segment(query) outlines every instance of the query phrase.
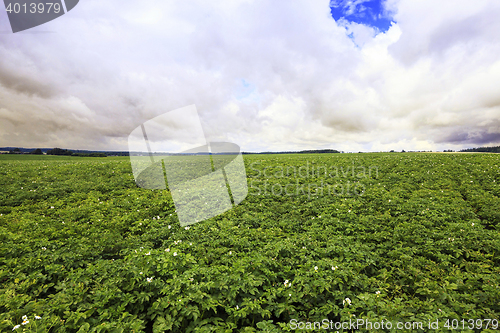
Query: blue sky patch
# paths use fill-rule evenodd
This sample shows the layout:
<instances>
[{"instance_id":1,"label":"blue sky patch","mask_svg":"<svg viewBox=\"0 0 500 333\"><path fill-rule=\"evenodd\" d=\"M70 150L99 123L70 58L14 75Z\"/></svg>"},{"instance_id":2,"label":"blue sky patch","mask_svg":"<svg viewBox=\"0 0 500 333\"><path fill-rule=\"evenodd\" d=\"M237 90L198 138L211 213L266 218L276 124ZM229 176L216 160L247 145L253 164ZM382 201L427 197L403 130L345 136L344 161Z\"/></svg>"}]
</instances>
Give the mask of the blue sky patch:
<instances>
[{"instance_id":1,"label":"blue sky patch","mask_svg":"<svg viewBox=\"0 0 500 333\"><path fill-rule=\"evenodd\" d=\"M343 19L347 21L365 25L374 28L380 32L386 32L390 27L393 20L384 8L384 0L331 0L330 5L332 17L337 21Z\"/></svg>"},{"instance_id":2,"label":"blue sky patch","mask_svg":"<svg viewBox=\"0 0 500 333\"><path fill-rule=\"evenodd\" d=\"M241 79L236 89L235 95L238 100L241 100L249 97L256 89L256 87L251 83L244 79Z\"/></svg>"}]
</instances>

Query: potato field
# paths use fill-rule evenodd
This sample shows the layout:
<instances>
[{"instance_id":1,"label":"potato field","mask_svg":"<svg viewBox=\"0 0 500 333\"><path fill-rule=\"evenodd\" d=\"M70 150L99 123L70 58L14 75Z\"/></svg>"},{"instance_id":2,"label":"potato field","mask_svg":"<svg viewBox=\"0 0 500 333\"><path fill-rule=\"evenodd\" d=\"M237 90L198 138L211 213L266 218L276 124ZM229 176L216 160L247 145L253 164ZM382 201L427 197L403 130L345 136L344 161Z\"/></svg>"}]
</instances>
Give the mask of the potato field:
<instances>
[{"instance_id":1,"label":"potato field","mask_svg":"<svg viewBox=\"0 0 500 333\"><path fill-rule=\"evenodd\" d=\"M500 316L500 154L430 153L341 153L335 154L243 154L248 185L248 195L240 204L222 214L186 227L181 228L169 190L148 190L136 186L128 157L95 158L46 156L0 155L0 332L7 332L317 332L390 332L498 332ZM385 323L384 328L340 327L334 323L357 322ZM416 326L397 328L398 323L424 323ZM440 325L429 330L428 324L436 322Z\"/></svg>"}]
</instances>

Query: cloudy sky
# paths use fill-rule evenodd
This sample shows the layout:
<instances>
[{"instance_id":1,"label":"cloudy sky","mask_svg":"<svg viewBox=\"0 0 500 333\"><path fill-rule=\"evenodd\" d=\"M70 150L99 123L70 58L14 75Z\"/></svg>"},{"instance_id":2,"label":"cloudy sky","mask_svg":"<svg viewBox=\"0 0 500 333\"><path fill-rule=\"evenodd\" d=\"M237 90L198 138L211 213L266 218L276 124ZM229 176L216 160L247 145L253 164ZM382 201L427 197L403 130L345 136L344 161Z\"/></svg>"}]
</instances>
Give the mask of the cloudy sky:
<instances>
[{"instance_id":1,"label":"cloudy sky","mask_svg":"<svg viewBox=\"0 0 500 333\"><path fill-rule=\"evenodd\" d=\"M142 0L82 0L74 9L58 19L23 32L13 34L3 5L0 11L0 146L38 147L101 150L127 150L129 134L144 122L170 111L195 104L208 140L235 142L245 151L288 150L330 148L348 151L415 150L437 150L500 145L500 2L496 0L331 0L216 0L212 1Z\"/></svg>"}]
</instances>

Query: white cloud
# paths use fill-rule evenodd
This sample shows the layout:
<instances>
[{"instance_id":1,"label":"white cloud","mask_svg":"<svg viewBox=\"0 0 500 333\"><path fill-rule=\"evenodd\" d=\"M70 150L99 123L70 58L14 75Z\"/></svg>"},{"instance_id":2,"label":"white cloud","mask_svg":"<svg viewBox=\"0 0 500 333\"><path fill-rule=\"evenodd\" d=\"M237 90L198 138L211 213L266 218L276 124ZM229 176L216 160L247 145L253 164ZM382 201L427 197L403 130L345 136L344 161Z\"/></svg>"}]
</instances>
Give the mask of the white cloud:
<instances>
[{"instance_id":1,"label":"white cloud","mask_svg":"<svg viewBox=\"0 0 500 333\"><path fill-rule=\"evenodd\" d=\"M188 2L151 0L142 2L89 0L81 3L68 14L31 31L52 31L56 33L36 33L0 34L0 146L51 147L127 150L127 135L143 122L165 112L193 104L197 107L209 138L232 140L246 150L333 148L342 150L441 149L500 143L500 126L498 89L500 81L500 24L496 18L500 16L500 5L494 1L436 1L388 0L384 7L393 13L397 22L387 32L375 35L373 29L359 24L348 24L358 46L346 35L344 26L339 27L331 17L328 1L192 1ZM0 16L0 31L9 30L3 12ZM241 82L248 82L252 89L244 90Z\"/></svg>"}]
</instances>

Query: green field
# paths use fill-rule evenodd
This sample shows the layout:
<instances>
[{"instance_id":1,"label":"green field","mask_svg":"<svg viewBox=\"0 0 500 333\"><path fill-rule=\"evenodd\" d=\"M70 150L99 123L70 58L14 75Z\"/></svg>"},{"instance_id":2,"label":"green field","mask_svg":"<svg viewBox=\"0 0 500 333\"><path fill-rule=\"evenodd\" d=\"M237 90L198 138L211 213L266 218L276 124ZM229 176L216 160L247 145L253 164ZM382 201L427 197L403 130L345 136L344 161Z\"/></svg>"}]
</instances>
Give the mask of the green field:
<instances>
[{"instance_id":1,"label":"green field","mask_svg":"<svg viewBox=\"0 0 500 333\"><path fill-rule=\"evenodd\" d=\"M327 319L333 323L360 319L393 324L420 321L424 326L398 330L402 332L448 332L454 318L459 326L456 332L495 332L500 318L500 154L367 153L363 154L314 154L244 155L250 193L242 203L221 215L185 228L180 226L169 190L146 190L136 186L128 157L98 158L0 155L0 332L12 331L43 332L277 332L295 330L290 321L315 323ZM437 330L427 329L428 321L440 323Z\"/></svg>"}]
</instances>

